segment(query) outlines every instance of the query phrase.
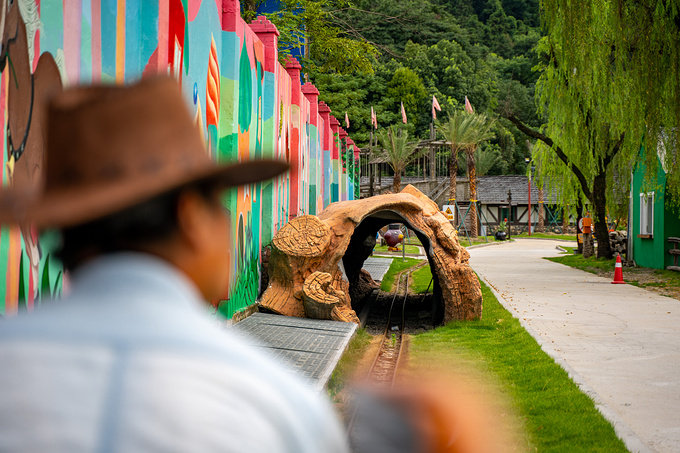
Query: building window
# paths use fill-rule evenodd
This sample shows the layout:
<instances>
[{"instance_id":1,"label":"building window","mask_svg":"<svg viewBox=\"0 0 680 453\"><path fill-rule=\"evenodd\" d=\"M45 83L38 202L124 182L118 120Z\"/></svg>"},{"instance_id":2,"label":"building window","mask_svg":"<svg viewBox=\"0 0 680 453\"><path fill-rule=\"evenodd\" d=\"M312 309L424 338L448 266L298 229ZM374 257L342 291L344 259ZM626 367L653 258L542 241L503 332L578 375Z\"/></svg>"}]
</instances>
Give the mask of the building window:
<instances>
[{"instance_id":1,"label":"building window","mask_svg":"<svg viewBox=\"0 0 680 453\"><path fill-rule=\"evenodd\" d=\"M507 207L509 206L504 206L499 208L499 222L504 221L502 220L508 218L508 222L515 222L517 217L517 206Z\"/></svg>"},{"instance_id":2,"label":"building window","mask_svg":"<svg viewBox=\"0 0 680 453\"><path fill-rule=\"evenodd\" d=\"M640 234L643 235L653 236L654 224L654 192L649 192L647 193L640 193Z\"/></svg>"}]
</instances>

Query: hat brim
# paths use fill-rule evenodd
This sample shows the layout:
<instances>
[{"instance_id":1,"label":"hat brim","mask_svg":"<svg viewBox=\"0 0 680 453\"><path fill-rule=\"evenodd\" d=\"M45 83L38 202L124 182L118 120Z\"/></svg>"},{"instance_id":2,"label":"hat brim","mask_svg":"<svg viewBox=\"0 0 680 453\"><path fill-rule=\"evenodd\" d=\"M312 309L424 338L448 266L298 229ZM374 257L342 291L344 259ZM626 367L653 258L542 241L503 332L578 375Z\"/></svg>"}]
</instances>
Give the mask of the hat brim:
<instances>
[{"instance_id":1,"label":"hat brim","mask_svg":"<svg viewBox=\"0 0 680 453\"><path fill-rule=\"evenodd\" d=\"M196 183L213 181L224 188L240 186L272 179L288 170L289 165L281 161L262 159L222 166L212 164L202 168L194 169L190 172L179 172L134 180L88 188L76 185L48 193L7 190L0 191L0 224L21 224L30 223L39 228L64 228L86 223L128 208L171 190Z\"/></svg>"}]
</instances>

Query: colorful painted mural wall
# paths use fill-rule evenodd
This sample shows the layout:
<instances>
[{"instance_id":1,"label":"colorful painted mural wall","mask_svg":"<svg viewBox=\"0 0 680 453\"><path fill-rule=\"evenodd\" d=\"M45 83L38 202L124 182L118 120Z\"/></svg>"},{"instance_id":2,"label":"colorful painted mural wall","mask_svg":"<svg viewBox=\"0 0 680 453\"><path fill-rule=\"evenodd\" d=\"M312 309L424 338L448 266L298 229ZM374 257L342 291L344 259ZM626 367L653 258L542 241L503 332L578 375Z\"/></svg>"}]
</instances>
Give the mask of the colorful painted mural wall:
<instances>
[{"instance_id":1,"label":"colorful painted mural wall","mask_svg":"<svg viewBox=\"0 0 680 453\"><path fill-rule=\"evenodd\" d=\"M84 83L127 83L158 73L173 73L206 143L206 150L220 163L260 158L277 158L290 162L291 172L272 181L235 189L225 196L224 202L232 217L232 282L219 311L228 316L254 302L259 292L261 249L270 242L275 232L295 216L318 213L331 202L354 198L358 189L357 149L324 103L318 103L319 93L312 84L301 85L300 64L291 58L283 67L278 59L278 30L263 17L247 25L240 17L240 2L229 0L4 0L1 9L6 12L2 40L0 91L0 118L3 122L2 185L34 184L41 172L28 173L28 168L41 168L44 149L40 132L40 100L65 86ZM45 298L59 295L66 278L49 251L54 249L54 236L39 236L35 230L26 226L0 229L0 314L9 316L21 309L31 310Z\"/></svg>"}]
</instances>

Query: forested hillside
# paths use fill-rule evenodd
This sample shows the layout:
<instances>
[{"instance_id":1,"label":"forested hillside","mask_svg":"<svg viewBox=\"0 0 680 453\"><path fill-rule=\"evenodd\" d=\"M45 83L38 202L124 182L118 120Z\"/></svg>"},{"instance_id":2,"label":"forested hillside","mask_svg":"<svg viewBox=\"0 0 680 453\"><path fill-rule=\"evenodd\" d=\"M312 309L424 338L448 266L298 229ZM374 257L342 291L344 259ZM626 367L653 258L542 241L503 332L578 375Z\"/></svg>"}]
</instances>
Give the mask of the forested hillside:
<instances>
[{"instance_id":1,"label":"forested hillside","mask_svg":"<svg viewBox=\"0 0 680 453\"><path fill-rule=\"evenodd\" d=\"M335 72L310 71L310 79L322 91L321 100L325 101L340 119L347 110L351 125L349 132L362 147L368 143L371 105L376 110L379 127L401 123L400 104L403 100L407 114L409 134L428 139L431 119L431 99L435 94L444 111L437 115L445 118L447 109L462 108L466 95L477 111L495 115L508 103L512 103L512 110L530 125L538 126L534 101L534 88L538 74L531 69L537 64L537 56L532 50L540 37L538 0L440 0L376 0L358 0L350 5L326 4L330 19L346 36L364 39L375 45L380 54L373 64L373 73L339 74ZM524 157L529 154L525 137L505 119L500 119L496 127L496 139L485 145L484 153L498 156L489 174L525 173Z\"/></svg>"}]
</instances>

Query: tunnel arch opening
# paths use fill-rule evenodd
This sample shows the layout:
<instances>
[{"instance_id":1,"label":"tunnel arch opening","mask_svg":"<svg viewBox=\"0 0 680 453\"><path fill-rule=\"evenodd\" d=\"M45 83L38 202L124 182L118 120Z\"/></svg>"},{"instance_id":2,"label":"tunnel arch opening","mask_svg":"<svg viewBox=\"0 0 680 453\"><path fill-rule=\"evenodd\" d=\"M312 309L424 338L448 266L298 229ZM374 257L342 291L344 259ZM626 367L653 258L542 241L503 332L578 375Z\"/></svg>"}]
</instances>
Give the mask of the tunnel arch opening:
<instances>
[{"instance_id":1,"label":"tunnel arch opening","mask_svg":"<svg viewBox=\"0 0 680 453\"><path fill-rule=\"evenodd\" d=\"M348 281L352 308L356 313L360 313L364 307L367 300L366 295L360 288L359 282L362 267L366 260L371 254L376 244L376 234L384 227L391 223L402 223L410 230L414 232L424 248L433 276L431 313L433 325L438 325L442 323L444 318L444 303L439 279L432 260L432 250L430 239L427 234L412 225L406 218L396 211L387 209L374 212L365 217L356 227L341 261Z\"/></svg>"}]
</instances>

